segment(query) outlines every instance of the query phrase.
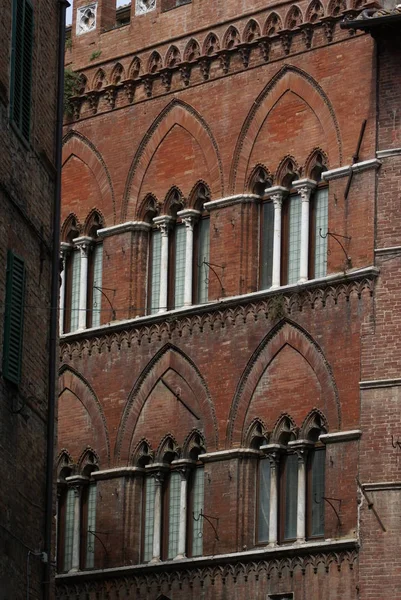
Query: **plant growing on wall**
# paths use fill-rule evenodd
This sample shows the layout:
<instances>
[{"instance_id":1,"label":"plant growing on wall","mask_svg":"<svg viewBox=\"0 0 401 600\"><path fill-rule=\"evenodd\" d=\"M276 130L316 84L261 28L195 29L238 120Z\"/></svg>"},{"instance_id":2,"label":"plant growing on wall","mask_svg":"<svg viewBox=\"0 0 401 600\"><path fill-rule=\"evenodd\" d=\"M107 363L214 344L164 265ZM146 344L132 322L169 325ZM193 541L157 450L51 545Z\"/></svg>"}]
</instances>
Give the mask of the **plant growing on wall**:
<instances>
[{"instance_id":1,"label":"plant growing on wall","mask_svg":"<svg viewBox=\"0 0 401 600\"><path fill-rule=\"evenodd\" d=\"M79 74L75 73L72 69L67 67L64 72L64 114L67 116L72 116L73 111L73 107L71 102L71 98L79 92L80 84L80 78Z\"/></svg>"}]
</instances>

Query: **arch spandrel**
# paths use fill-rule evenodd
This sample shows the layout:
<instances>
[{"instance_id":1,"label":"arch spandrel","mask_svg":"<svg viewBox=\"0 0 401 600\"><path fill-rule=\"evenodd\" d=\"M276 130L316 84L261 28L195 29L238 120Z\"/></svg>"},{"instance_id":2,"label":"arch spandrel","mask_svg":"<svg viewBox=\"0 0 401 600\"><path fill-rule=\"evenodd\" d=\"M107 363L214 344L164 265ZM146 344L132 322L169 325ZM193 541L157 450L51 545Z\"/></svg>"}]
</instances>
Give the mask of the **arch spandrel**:
<instances>
[{"instance_id":1,"label":"arch spandrel","mask_svg":"<svg viewBox=\"0 0 401 600\"><path fill-rule=\"evenodd\" d=\"M59 399L64 395L76 400L77 406L81 405L87 416L90 421L90 425L93 433L93 440L87 440L84 446L93 445L94 450L98 455L103 468L110 465L110 445L106 419L101 405L94 391L86 380L78 373L70 367L65 367L61 369L59 380ZM63 418L67 419L75 417L67 405L64 412L62 406L59 406L59 421ZM68 448L68 440L60 440ZM71 426L71 435L74 435L75 428Z\"/></svg>"},{"instance_id":2,"label":"arch spandrel","mask_svg":"<svg viewBox=\"0 0 401 600\"><path fill-rule=\"evenodd\" d=\"M138 428L145 404L152 395L157 386L162 384L169 394L176 397L176 401L181 403L183 412L191 413L193 421L192 425L188 424L189 428L198 427L201 422L208 449L218 449L218 437L217 422L214 407L207 387L200 373L193 362L177 348L167 345L158 352L144 370L133 387L122 416L119 427L115 449L115 463L123 465L128 463L133 450L140 436L145 436L146 432L142 427ZM164 415L166 433L170 431L170 423L175 427L175 414ZM185 432L186 436L190 429Z\"/></svg>"},{"instance_id":3,"label":"arch spandrel","mask_svg":"<svg viewBox=\"0 0 401 600\"><path fill-rule=\"evenodd\" d=\"M329 365L326 360L322 351L318 345L303 329L288 321L284 321L277 325L264 339L254 353L241 377L231 406L227 429L226 446L231 447L241 445L249 423L255 415L249 409L258 386L266 384L274 366L274 362L282 351L293 353L299 361L304 362L305 381L313 383L310 404L300 411L300 424L310 409L316 406L314 402L320 402L321 406L327 417L331 429L341 429L341 409L339 401L337 387ZM274 387L274 393L278 395L280 388L280 376L284 382L288 371L288 365L281 372L276 373L277 383ZM286 412L290 407L277 405L277 412ZM269 390L267 384L265 399L269 403ZM266 425L271 426L271 419ZM286 356L287 362L290 357Z\"/></svg>"},{"instance_id":4,"label":"arch spandrel","mask_svg":"<svg viewBox=\"0 0 401 600\"><path fill-rule=\"evenodd\" d=\"M75 157L85 164L95 180L99 191L99 195L96 204L102 212L108 225L116 224L116 207L114 193L111 176L104 160L101 154L92 142L82 134L76 131L70 131L64 138L63 142L62 163L62 169L67 166L70 158ZM93 207L91 206L86 206L86 213Z\"/></svg>"},{"instance_id":5,"label":"arch spandrel","mask_svg":"<svg viewBox=\"0 0 401 600\"><path fill-rule=\"evenodd\" d=\"M316 116L324 131L326 147L330 149L330 163L333 167L342 165L342 143L339 125L333 108L327 95L318 83L308 74L299 68L286 65L272 78L259 95L245 120L236 145L230 174L229 189L231 193L242 193L246 186L247 176L254 165L249 164L253 148L264 122L269 114L286 92L291 91L305 102Z\"/></svg>"},{"instance_id":6,"label":"arch spandrel","mask_svg":"<svg viewBox=\"0 0 401 600\"><path fill-rule=\"evenodd\" d=\"M191 106L175 98L157 117L142 140L134 157L129 171L125 188L121 217L122 222L136 218L140 193L142 184L154 156L161 143L175 125L179 125L193 137L202 150L208 171L208 177L213 197L218 198L224 196L224 187L222 163L217 143L209 126L200 114Z\"/></svg>"}]
</instances>

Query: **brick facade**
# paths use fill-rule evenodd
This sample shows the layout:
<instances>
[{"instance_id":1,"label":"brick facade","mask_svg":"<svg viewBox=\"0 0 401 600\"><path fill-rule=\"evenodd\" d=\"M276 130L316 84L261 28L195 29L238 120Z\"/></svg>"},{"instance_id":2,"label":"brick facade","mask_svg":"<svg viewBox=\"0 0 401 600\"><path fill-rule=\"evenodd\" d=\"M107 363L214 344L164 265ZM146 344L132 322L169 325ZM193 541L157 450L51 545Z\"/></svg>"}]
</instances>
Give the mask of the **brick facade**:
<instances>
[{"instance_id":1,"label":"brick facade","mask_svg":"<svg viewBox=\"0 0 401 600\"><path fill-rule=\"evenodd\" d=\"M88 234L88 217L95 209L102 223L103 265L100 327L65 334L61 341L59 421L59 471L79 483L88 455L97 468L91 473L96 485L96 537L92 570L58 568L58 598L86 597L160 599L286 598L324 600L383 598L371 582L374 559L383 579L391 574L376 557L376 540L382 531L364 495L372 496L383 523L389 515L387 534L392 543L378 543L397 569L397 484L389 492L390 504L369 482L397 482L397 448L391 445L390 415L396 414L397 396L381 385L372 391L367 381L398 377L396 298L398 286L393 262L384 252L382 262L374 249L397 245L396 194L398 190L397 157L378 159L377 150L398 147L390 116L397 108L381 104L393 102L398 48L384 48L393 59L377 72L375 41L360 31L340 29L340 20L356 15L359 7L340 3L280 4L273 9L256 0L241 8L237 2L214 3L197 0L187 3L161 3L139 15L132 4L130 24L115 28L98 18L93 30L77 36L74 15L71 46L65 62L82 76L65 125L62 216L64 242L73 221L75 240ZM255 194L254 175L262 167L270 190L283 184L289 163L300 180L311 179L316 155L324 161L323 187L327 181L329 232L326 273L324 277L271 289L261 289L261 243L262 197ZM274 450L286 425L301 464L311 418L318 419L325 451L324 534L288 543L257 543L259 470L264 451L274 464ZM150 242L153 216L174 215L171 198L177 194L184 209L199 209L196 192L200 183L209 190L205 208L210 220L210 264L207 303L149 314ZM203 547L202 556L149 562L144 559L144 486L150 471L185 468L193 433L203 439L204 502ZM110 15L110 2L98 0L98 15ZM165 465L166 443L175 457L169 468ZM358 157L354 158L362 126L366 122ZM255 430L266 446L255 446ZM384 469L382 450L389 456ZM392 594L397 597L396 575Z\"/></svg>"},{"instance_id":2,"label":"brick facade","mask_svg":"<svg viewBox=\"0 0 401 600\"><path fill-rule=\"evenodd\" d=\"M22 136L11 116L12 81L11 50L16 44L12 40L13 12L17 3L10 0L3 3L0 27L0 263L0 293L1 305L0 326L2 373L0 381L0 473L2 482L0 496L0 599L5 600L36 599L43 598L44 567L39 553L50 550L45 548L47 434L49 374L49 337L51 293L52 225L55 188L55 137L57 86L56 82L58 35L58 6L49 0L37 0L33 2L33 27L31 97L28 109L30 116L30 130L29 141ZM16 385L6 377L5 366L7 347L4 329L6 307L6 301L7 255L8 250L22 259L25 269L24 321L20 384Z\"/></svg>"}]
</instances>

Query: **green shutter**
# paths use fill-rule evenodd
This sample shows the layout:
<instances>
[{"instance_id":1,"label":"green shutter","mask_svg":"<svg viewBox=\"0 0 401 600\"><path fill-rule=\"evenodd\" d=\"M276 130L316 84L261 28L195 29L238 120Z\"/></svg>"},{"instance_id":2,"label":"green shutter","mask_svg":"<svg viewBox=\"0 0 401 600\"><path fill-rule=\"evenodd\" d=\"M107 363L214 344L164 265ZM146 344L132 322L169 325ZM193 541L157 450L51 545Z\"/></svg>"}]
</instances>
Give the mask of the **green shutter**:
<instances>
[{"instance_id":1,"label":"green shutter","mask_svg":"<svg viewBox=\"0 0 401 600\"><path fill-rule=\"evenodd\" d=\"M11 75L11 118L21 132L25 139L29 140L30 134L31 90L32 66L33 38L33 8L28 0L14 0L13 19L13 37L12 52Z\"/></svg>"},{"instance_id":2,"label":"green shutter","mask_svg":"<svg viewBox=\"0 0 401 600\"><path fill-rule=\"evenodd\" d=\"M3 376L10 381L19 385L21 374L23 327L24 299L25 283L25 265L23 260L10 251L8 251L7 262L6 292L5 307L4 336L3 353Z\"/></svg>"}]
</instances>

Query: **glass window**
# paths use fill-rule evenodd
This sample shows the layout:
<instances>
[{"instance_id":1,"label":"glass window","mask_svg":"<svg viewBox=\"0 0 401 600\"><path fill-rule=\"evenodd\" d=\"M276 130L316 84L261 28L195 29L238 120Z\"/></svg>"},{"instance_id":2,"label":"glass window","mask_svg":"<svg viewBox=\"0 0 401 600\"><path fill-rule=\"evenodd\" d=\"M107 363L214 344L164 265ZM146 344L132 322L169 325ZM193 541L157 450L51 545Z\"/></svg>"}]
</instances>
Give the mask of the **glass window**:
<instances>
[{"instance_id":1,"label":"glass window","mask_svg":"<svg viewBox=\"0 0 401 600\"><path fill-rule=\"evenodd\" d=\"M313 202L314 218L314 237L315 241L314 254L314 278L325 277L327 273L327 237L323 237L319 234L326 235L328 230L328 187L319 189L315 194Z\"/></svg>"},{"instance_id":2,"label":"glass window","mask_svg":"<svg viewBox=\"0 0 401 600\"><path fill-rule=\"evenodd\" d=\"M196 302L199 304L208 302L209 265L206 263L210 262L210 218L204 218L199 221L198 230L198 244L197 277L198 284L197 287L197 293Z\"/></svg>"},{"instance_id":3,"label":"glass window","mask_svg":"<svg viewBox=\"0 0 401 600\"><path fill-rule=\"evenodd\" d=\"M269 541L269 525L270 503L270 491L271 469L269 459L266 458L259 461L259 479L258 502L258 517L257 540L260 543Z\"/></svg>"},{"instance_id":4,"label":"glass window","mask_svg":"<svg viewBox=\"0 0 401 600\"><path fill-rule=\"evenodd\" d=\"M265 202L262 206L261 242L261 274L260 272L261 289L268 289L272 284L273 251L274 223L274 207L273 202Z\"/></svg>"},{"instance_id":5,"label":"glass window","mask_svg":"<svg viewBox=\"0 0 401 600\"><path fill-rule=\"evenodd\" d=\"M175 228L174 262L174 308L181 308L184 304L185 276L186 248L186 226L182 223L178 223Z\"/></svg>"},{"instance_id":6,"label":"glass window","mask_svg":"<svg viewBox=\"0 0 401 600\"><path fill-rule=\"evenodd\" d=\"M282 474L283 478L282 485L283 496L282 501L282 505L284 521L283 526L283 539L284 541L296 539L297 531L297 506L298 484L298 459L296 454L288 454L284 459L283 471Z\"/></svg>"},{"instance_id":7,"label":"glass window","mask_svg":"<svg viewBox=\"0 0 401 600\"><path fill-rule=\"evenodd\" d=\"M150 298L150 313L154 314L159 311L160 293L161 262L161 231L154 229L151 234L151 243L150 278L150 290L149 294Z\"/></svg>"},{"instance_id":8,"label":"glass window","mask_svg":"<svg viewBox=\"0 0 401 600\"><path fill-rule=\"evenodd\" d=\"M66 491L64 513L64 544L63 567L63 571L68 572L72 567L73 538L74 534L74 514L75 496L75 492L73 488L68 488Z\"/></svg>"},{"instance_id":9,"label":"glass window","mask_svg":"<svg viewBox=\"0 0 401 600\"><path fill-rule=\"evenodd\" d=\"M168 514L168 539L167 558L172 559L176 557L178 553L179 527L180 519L180 502L181 480L181 476L179 472L172 472L169 478L168 486L167 503L166 507Z\"/></svg>"},{"instance_id":10,"label":"glass window","mask_svg":"<svg viewBox=\"0 0 401 600\"><path fill-rule=\"evenodd\" d=\"M143 547L143 559L146 563L151 560L153 556L153 545L154 523L155 492L155 482L154 478L149 476L145 479L144 518Z\"/></svg>"},{"instance_id":11,"label":"glass window","mask_svg":"<svg viewBox=\"0 0 401 600\"><path fill-rule=\"evenodd\" d=\"M302 203L300 195L291 195L288 200L288 253L287 276L287 284L295 284L299 280L300 274L300 260L301 238L301 217Z\"/></svg>"},{"instance_id":12,"label":"glass window","mask_svg":"<svg viewBox=\"0 0 401 600\"><path fill-rule=\"evenodd\" d=\"M204 504L204 467L199 467L194 470L192 477L192 510L188 516L192 525L192 556L201 556L203 553L203 518L198 516L203 512Z\"/></svg>"},{"instance_id":13,"label":"glass window","mask_svg":"<svg viewBox=\"0 0 401 600\"><path fill-rule=\"evenodd\" d=\"M87 492L86 505L87 516L86 514L86 548L85 567L89 569L94 567L95 551L95 537L92 532L95 532L96 528L96 484L93 483L88 486Z\"/></svg>"},{"instance_id":14,"label":"glass window","mask_svg":"<svg viewBox=\"0 0 401 600\"><path fill-rule=\"evenodd\" d=\"M91 263L89 269L89 285L90 287L88 297L90 303L89 305L88 326L96 327L100 325L101 319L101 308L102 294L101 290L102 284L103 249L102 244L96 244L93 248L90 257Z\"/></svg>"},{"instance_id":15,"label":"glass window","mask_svg":"<svg viewBox=\"0 0 401 600\"><path fill-rule=\"evenodd\" d=\"M325 448L320 448L311 452L309 458L309 492L308 496L309 504L309 537L320 537L324 535L324 528L325 522L324 518L325 510L323 497L325 485Z\"/></svg>"}]
</instances>

